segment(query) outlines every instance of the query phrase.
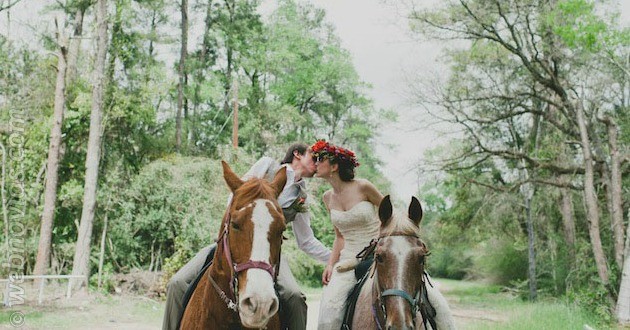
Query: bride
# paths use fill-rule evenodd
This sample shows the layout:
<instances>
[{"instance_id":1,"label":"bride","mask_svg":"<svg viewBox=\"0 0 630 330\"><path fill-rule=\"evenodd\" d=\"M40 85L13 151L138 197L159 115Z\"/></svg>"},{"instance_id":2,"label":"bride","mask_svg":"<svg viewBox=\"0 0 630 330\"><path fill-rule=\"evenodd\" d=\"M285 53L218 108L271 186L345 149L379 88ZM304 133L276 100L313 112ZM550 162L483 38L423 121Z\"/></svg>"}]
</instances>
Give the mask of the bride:
<instances>
[{"instance_id":1,"label":"bride","mask_svg":"<svg viewBox=\"0 0 630 330\"><path fill-rule=\"evenodd\" d=\"M340 262L347 261L354 261L357 255L371 240L379 235L380 222L376 214L376 208L384 196L367 180L354 178L354 169L359 165L353 152L321 140L310 147L316 160L316 176L326 180L331 184L332 188L324 193L323 200L328 210L336 234L330 258L322 276L322 281L325 286L323 290L320 306L318 325L318 330L340 329L342 325L346 299L356 282L354 271L343 271L339 269Z\"/></svg>"},{"instance_id":2,"label":"bride","mask_svg":"<svg viewBox=\"0 0 630 330\"><path fill-rule=\"evenodd\" d=\"M356 255L368 245L372 239L378 237L381 223L376 213L383 196L372 183L367 180L354 178L354 169L359 165L353 152L347 149L333 145L320 139L311 147L311 151L316 161L316 176L329 182L332 188L324 193L323 200L328 210L335 232L335 238L330 258L322 275L323 288L318 321L318 330L337 330L341 328L345 309L346 298L356 283L355 273L351 270L356 263ZM447 302L438 289L432 286L427 286L428 293L436 312L435 318L439 329L455 329L454 320Z\"/></svg>"}]
</instances>

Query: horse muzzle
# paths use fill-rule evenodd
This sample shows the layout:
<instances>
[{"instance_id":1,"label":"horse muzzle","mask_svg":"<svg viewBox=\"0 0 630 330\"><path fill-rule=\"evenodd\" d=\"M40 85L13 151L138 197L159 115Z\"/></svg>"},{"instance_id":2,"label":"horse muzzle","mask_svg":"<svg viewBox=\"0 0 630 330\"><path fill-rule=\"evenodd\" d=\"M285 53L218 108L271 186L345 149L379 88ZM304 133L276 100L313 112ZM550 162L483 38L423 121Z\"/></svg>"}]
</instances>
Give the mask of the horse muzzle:
<instances>
[{"instance_id":1,"label":"horse muzzle","mask_svg":"<svg viewBox=\"0 0 630 330\"><path fill-rule=\"evenodd\" d=\"M239 302L239 315L244 326L252 328L264 328L272 316L273 316L278 312L279 306L278 298L275 295L271 297L262 297L254 295L251 295L242 297Z\"/></svg>"},{"instance_id":2,"label":"horse muzzle","mask_svg":"<svg viewBox=\"0 0 630 330\"><path fill-rule=\"evenodd\" d=\"M279 301L275 293L273 280L265 271L258 269L250 269L248 272L248 282L238 301L239 315L244 326L254 328L261 328L265 326L271 317L275 315L279 309Z\"/></svg>"}]
</instances>

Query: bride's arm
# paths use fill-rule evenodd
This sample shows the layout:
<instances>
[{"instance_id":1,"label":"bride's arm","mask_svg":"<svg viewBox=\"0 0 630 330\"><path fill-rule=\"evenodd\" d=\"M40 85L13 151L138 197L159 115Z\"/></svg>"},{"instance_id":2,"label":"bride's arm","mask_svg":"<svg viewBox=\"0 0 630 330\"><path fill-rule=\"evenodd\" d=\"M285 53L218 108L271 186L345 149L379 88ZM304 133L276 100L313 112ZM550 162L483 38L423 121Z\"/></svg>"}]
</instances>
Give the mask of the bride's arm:
<instances>
[{"instance_id":1,"label":"bride's arm","mask_svg":"<svg viewBox=\"0 0 630 330\"><path fill-rule=\"evenodd\" d=\"M339 260L340 256L340 252L344 246L344 238L336 227L333 225L335 232L335 238L332 249L330 257L322 275L322 282L325 286L328 284L333 271L333 267ZM323 200L329 214L330 216L330 196L331 192L329 191L325 192L323 196Z\"/></svg>"},{"instance_id":2,"label":"bride's arm","mask_svg":"<svg viewBox=\"0 0 630 330\"><path fill-rule=\"evenodd\" d=\"M327 285L330 280L333 270L334 265L339 261L340 255L340 251L343 249L345 241L344 238L336 227L334 227L335 233L335 238L332 249L331 256L322 276L322 281L324 285Z\"/></svg>"}]
</instances>

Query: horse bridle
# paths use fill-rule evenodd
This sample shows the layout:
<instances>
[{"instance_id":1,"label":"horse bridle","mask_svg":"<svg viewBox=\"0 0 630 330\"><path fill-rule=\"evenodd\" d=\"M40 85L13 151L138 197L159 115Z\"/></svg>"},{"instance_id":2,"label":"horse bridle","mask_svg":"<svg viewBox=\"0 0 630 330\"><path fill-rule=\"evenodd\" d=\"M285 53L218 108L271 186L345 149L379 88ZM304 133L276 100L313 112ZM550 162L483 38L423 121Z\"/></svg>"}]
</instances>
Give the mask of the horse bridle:
<instances>
[{"instance_id":1,"label":"horse bridle","mask_svg":"<svg viewBox=\"0 0 630 330\"><path fill-rule=\"evenodd\" d=\"M413 297L407 292L405 290L394 288L387 289L382 291L378 279L378 273L376 270L376 264L374 264L372 276L374 277L373 282L373 292L378 293L378 299L376 299L372 306L372 314L379 330L383 330L379 319L377 309L381 311L384 324L386 321L387 317L384 298L390 296L397 296L402 298L410 305L414 324L415 324L416 316L418 311L421 298L422 291L427 289L423 278L420 287ZM370 244L371 249L375 250L378 243L381 239L394 236L402 236L418 238L419 239L417 235L413 235L402 233L392 233L372 240ZM426 329L426 319L423 319ZM379 308L374 304L378 302ZM421 275L424 277L426 272ZM376 252L375 254L375 263L376 261Z\"/></svg>"},{"instance_id":2,"label":"horse bridle","mask_svg":"<svg viewBox=\"0 0 630 330\"><path fill-rule=\"evenodd\" d=\"M236 302L238 302L238 274L249 269L261 269L268 272L271 276L275 284L276 283L278 271L280 263L276 264L275 267L264 261L255 261L251 259L244 263L239 264L232 262L231 252L228 241L229 227L229 222L227 219L231 218L228 211L223 219L226 219L225 223L224 230L218 240L222 241L223 248L225 257L231 270L230 290L232 294L233 300L226 294L214 280L212 276L208 276L210 281L222 300L226 303L227 307L235 312L238 312L238 306Z\"/></svg>"}]
</instances>

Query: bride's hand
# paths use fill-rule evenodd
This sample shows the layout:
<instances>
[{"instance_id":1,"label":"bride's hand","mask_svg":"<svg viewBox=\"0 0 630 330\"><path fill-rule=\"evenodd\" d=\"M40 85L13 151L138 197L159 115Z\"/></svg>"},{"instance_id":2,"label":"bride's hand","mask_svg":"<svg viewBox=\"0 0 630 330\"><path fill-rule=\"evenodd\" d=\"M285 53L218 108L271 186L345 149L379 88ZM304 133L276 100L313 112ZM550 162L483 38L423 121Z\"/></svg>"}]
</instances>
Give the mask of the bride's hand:
<instances>
[{"instance_id":1,"label":"bride's hand","mask_svg":"<svg viewBox=\"0 0 630 330\"><path fill-rule=\"evenodd\" d=\"M333 266L331 265L327 265L324 270L322 274L322 281L323 285L328 285L331 276L333 271Z\"/></svg>"}]
</instances>

